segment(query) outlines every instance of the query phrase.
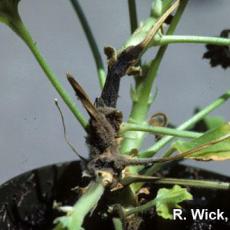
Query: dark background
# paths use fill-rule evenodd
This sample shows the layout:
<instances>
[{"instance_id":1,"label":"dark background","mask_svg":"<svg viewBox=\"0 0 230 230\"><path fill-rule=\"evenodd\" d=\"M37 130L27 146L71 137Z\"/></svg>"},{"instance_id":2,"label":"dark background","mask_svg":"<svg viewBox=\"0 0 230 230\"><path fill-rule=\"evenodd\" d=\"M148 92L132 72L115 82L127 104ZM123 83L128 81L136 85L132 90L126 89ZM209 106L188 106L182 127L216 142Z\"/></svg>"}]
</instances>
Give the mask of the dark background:
<instances>
[{"instance_id":1,"label":"dark background","mask_svg":"<svg viewBox=\"0 0 230 230\"><path fill-rule=\"evenodd\" d=\"M63 131L59 115L53 101L57 94L49 83L28 49L20 39L1 23L0 28L0 165L0 183L20 173L32 168L52 163L76 159L75 155L64 142ZM48 62L57 74L66 89L74 96L72 91L65 78L66 71L73 73L92 98L100 94L94 62L82 29L69 2L65 0L22 0L20 4L20 11L23 19ZM196 106L205 106L224 92L230 88L230 81L229 70L224 70L220 68L211 69L207 61L201 59L205 49L203 45L188 45L184 44L170 46L161 67L157 81L159 92L158 98L150 110L152 114L160 111L166 113L172 123L179 124L191 117ZM127 1L101 0L96 1L80 0L96 38L101 52L106 45L120 48L129 35L129 22ZM230 6L230 0L191 0L175 34L196 35L218 35L222 29L229 28L230 16L229 12ZM84 132L63 103L59 99L65 118L69 137L80 152L86 156L87 148L84 143ZM126 117L130 109L129 90L132 82L131 78L123 78L119 101L119 109L125 113ZM189 161L189 164L195 164L230 176L229 161L222 162L200 163ZM148 16L151 3L150 0L137 1L139 20L144 19ZM213 113L224 116L229 121L229 102ZM145 146L151 145L153 139L149 138ZM147 57L153 57L150 51ZM77 102L83 112L81 105Z\"/></svg>"}]
</instances>

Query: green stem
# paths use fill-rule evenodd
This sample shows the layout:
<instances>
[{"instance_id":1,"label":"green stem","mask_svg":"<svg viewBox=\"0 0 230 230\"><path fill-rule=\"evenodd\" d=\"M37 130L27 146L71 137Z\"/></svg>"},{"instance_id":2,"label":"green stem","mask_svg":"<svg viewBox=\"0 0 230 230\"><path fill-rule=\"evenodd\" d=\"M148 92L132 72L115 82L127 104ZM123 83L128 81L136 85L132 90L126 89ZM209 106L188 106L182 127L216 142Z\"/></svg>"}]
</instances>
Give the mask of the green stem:
<instances>
[{"instance_id":1,"label":"green stem","mask_svg":"<svg viewBox=\"0 0 230 230\"><path fill-rule=\"evenodd\" d=\"M146 170L145 171L143 174L146 175L153 175L157 172L165 165L171 162L166 162L164 163L155 163L153 166ZM166 158L171 156L176 150L175 148L171 146L163 155L163 157L167 157ZM139 182L140 183L135 183L135 185L133 187L133 191L139 191L143 185L143 183ZM140 170L144 169L142 168L144 167L140 168Z\"/></svg>"},{"instance_id":2,"label":"green stem","mask_svg":"<svg viewBox=\"0 0 230 230\"><path fill-rule=\"evenodd\" d=\"M157 42L159 45L166 45L176 43L191 43L204 44L208 44L224 46L229 46L230 44L230 39L226 38L219 37L215 37L197 36L188 36L170 35L163 35L159 41L159 43Z\"/></svg>"},{"instance_id":3,"label":"green stem","mask_svg":"<svg viewBox=\"0 0 230 230\"><path fill-rule=\"evenodd\" d=\"M123 226L122 222L120 218L113 218L113 222L114 228L116 230L124 230L123 227Z\"/></svg>"},{"instance_id":4,"label":"green stem","mask_svg":"<svg viewBox=\"0 0 230 230\"><path fill-rule=\"evenodd\" d=\"M143 176L140 175L136 176L129 176L123 179L123 180L121 183L125 185L128 185L135 182L142 182L149 183L151 182L157 184L175 184L184 186L188 186L202 188L213 189L226 190L230 190L230 183L226 182L213 181L203 180L186 179L174 178L165 178L157 177Z\"/></svg>"},{"instance_id":5,"label":"green stem","mask_svg":"<svg viewBox=\"0 0 230 230\"><path fill-rule=\"evenodd\" d=\"M99 182L91 182L87 190L80 198L73 207L73 211L70 212L67 216L61 217L59 218L65 218L66 222L68 225L68 230L81 230L82 228L83 223L84 219L88 213L90 213L97 205L97 204L104 192L104 186ZM62 225L60 222L56 227L55 229L59 229Z\"/></svg>"},{"instance_id":6,"label":"green stem","mask_svg":"<svg viewBox=\"0 0 230 230\"><path fill-rule=\"evenodd\" d=\"M152 84L155 78L161 61L163 56L164 52L163 48L161 48L158 53L156 58L152 63L149 71L146 77L144 78L146 79L143 83L139 84L136 85L136 91L140 91L139 95L138 100L134 101L133 102L131 111L128 122L130 124L142 125L143 124L145 120L151 104L150 94L151 92ZM133 149L138 149L142 143L144 137L144 133L142 132L127 132L121 146L121 151L122 153L126 153Z\"/></svg>"},{"instance_id":7,"label":"green stem","mask_svg":"<svg viewBox=\"0 0 230 230\"><path fill-rule=\"evenodd\" d=\"M189 128L197 122L206 116L206 115L214 110L226 102L230 97L230 90L215 100L214 101L199 112L193 116L193 117L186 121L177 128L179 130L184 130ZM147 150L147 151L140 153L140 156L143 157L148 157L152 156L156 153L163 147L173 139L175 137L169 136L163 138L154 145Z\"/></svg>"},{"instance_id":8,"label":"green stem","mask_svg":"<svg viewBox=\"0 0 230 230\"><path fill-rule=\"evenodd\" d=\"M155 203L155 200L154 199L150 201L143 205L136 207L133 208L126 211L125 214L127 216L134 214L141 213L145 212L151 208L154 207Z\"/></svg>"},{"instance_id":9,"label":"green stem","mask_svg":"<svg viewBox=\"0 0 230 230\"><path fill-rule=\"evenodd\" d=\"M83 11L78 1L79 0L70 0L77 15L81 23L81 24L86 36L90 47L96 64L98 75L100 86L102 89L105 83L106 76L102 59L98 48L97 44L90 27Z\"/></svg>"},{"instance_id":10,"label":"green stem","mask_svg":"<svg viewBox=\"0 0 230 230\"><path fill-rule=\"evenodd\" d=\"M131 33L133 33L136 29L138 26L137 14L136 7L136 3L135 1L137 0L128 0L129 15L130 19L130 25Z\"/></svg>"},{"instance_id":11,"label":"green stem","mask_svg":"<svg viewBox=\"0 0 230 230\"><path fill-rule=\"evenodd\" d=\"M137 99L133 101L131 112L129 118L128 123L143 124L145 120L151 104L151 92L153 83L158 72L159 67L164 54L168 46L163 46L159 49L155 58L152 62L149 70L146 77L141 81L137 81L136 87ZM143 132L130 132L125 134L126 136L123 141L121 147L121 152L126 153L133 149L138 149L142 143L144 136ZM180 5L166 34L173 34L180 19L187 4L188 0L183 0Z\"/></svg>"},{"instance_id":12,"label":"green stem","mask_svg":"<svg viewBox=\"0 0 230 230\"><path fill-rule=\"evenodd\" d=\"M154 164L151 168L151 172L146 172L146 174L151 175L153 175L163 167L163 166L168 164L169 163L171 162L167 162L165 163L158 163ZM175 148L171 146L163 155L163 157L170 157L176 150ZM137 190L139 190L140 187L141 189L142 184L141 186L140 184L138 189L138 186L136 186Z\"/></svg>"},{"instance_id":13,"label":"green stem","mask_svg":"<svg viewBox=\"0 0 230 230\"><path fill-rule=\"evenodd\" d=\"M11 28L22 38L27 45L31 51L46 75L63 100L83 127L84 128L86 128L87 124L87 122L76 106L72 99L69 95L65 90L54 73L40 53L40 52L32 38L30 34L23 23L19 18L18 20L14 20L14 22L10 24Z\"/></svg>"},{"instance_id":14,"label":"green stem","mask_svg":"<svg viewBox=\"0 0 230 230\"><path fill-rule=\"evenodd\" d=\"M130 131L140 131L147 132L155 134L168 135L177 137L190 138L197 138L201 136L203 134L201 133L189 131L184 131L170 128L153 126L147 125L146 124L138 125L126 123L121 126L120 131L121 135L123 132L125 137L125 132Z\"/></svg>"}]
</instances>

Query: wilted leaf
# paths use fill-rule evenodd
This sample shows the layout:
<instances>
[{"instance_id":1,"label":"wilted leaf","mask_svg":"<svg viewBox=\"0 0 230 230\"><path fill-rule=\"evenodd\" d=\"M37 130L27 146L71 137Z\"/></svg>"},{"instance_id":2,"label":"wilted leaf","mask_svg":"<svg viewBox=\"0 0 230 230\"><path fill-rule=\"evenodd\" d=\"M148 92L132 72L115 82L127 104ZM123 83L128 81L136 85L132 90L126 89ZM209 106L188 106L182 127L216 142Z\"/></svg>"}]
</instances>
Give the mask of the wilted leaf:
<instances>
[{"instance_id":1,"label":"wilted leaf","mask_svg":"<svg viewBox=\"0 0 230 230\"><path fill-rule=\"evenodd\" d=\"M174 146L180 153L188 151L194 149L193 153L185 157L186 158L190 158L198 160L225 160L230 159L230 123L227 123L215 129L209 131L200 137L192 140L193 141L187 142L183 142L179 141L174 144ZM201 150L197 150L202 145L206 147Z\"/></svg>"},{"instance_id":2,"label":"wilted leaf","mask_svg":"<svg viewBox=\"0 0 230 230\"><path fill-rule=\"evenodd\" d=\"M193 197L192 196L185 188L182 188L178 185L173 185L175 186L171 189L167 189L165 188L159 189L159 190L156 197L154 201L155 203L157 214L165 219L172 219L172 212L174 208L180 208L179 203L180 203L186 200L192 200Z\"/></svg>"},{"instance_id":3,"label":"wilted leaf","mask_svg":"<svg viewBox=\"0 0 230 230\"><path fill-rule=\"evenodd\" d=\"M212 45L208 44L210 45L206 45L207 51L204 53L203 58L208 59L210 59L210 63L211 67L215 67L219 65L223 67L225 69L229 67L230 67L230 50L229 46L224 46ZM230 31L230 30L223 30L220 35L220 37L228 38Z\"/></svg>"}]
</instances>

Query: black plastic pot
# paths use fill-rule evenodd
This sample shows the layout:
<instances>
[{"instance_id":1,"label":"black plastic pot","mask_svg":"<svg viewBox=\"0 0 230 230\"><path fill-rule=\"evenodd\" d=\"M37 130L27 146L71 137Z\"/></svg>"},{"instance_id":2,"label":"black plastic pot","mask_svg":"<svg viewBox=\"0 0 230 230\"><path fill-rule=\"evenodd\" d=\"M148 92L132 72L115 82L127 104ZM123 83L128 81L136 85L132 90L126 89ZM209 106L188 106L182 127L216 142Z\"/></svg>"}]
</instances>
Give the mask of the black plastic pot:
<instances>
[{"instance_id":1,"label":"black plastic pot","mask_svg":"<svg viewBox=\"0 0 230 230\"><path fill-rule=\"evenodd\" d=\"M0 230L27 230L31 229L40 230L52 229L52 221L60 214L52 208L54 200L68 205L73 204L78 198L78 194L72 189L77 186L83 186L86 181L81 180L81 168L79 162L73 162L48 166L33 170L18 176L0 186ZM157 217L153 209L152 215L147 215L143 214L144 220L141 229L148 230L148 229L161 230L175 229L180 230L184 229L195 230L230 230L230 222L221 221L201 220L194 221L189 214L191 208L205 208L210 211L219 209L224 212L226 216L230 217L230 198L229 191L219 191L194 188L190 190L194 197L194 201L184 202L184 209L183 213L187 216L187 221L167 221ZM164 170L163 175L170 174L170 177L193 178L202 178L225 181L229 181L228 177L223 176L210 172L190 167L186 167L178 164ZM98 208L91 217L87 217L85 229L114 229L109 219L103 218L102 219ZM152 192L157 191L160 186L156 185L152 188ZM100 207L105 209L106 203L101 202Z\"/></svg>"}]
</instances>

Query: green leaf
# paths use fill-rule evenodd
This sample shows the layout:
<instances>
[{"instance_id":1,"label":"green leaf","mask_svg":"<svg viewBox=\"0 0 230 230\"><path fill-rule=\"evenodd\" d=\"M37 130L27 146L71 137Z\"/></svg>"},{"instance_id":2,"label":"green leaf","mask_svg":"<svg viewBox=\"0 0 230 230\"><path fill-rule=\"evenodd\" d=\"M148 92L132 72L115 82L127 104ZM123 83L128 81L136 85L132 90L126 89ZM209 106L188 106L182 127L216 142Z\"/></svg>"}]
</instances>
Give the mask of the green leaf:
<instances>
[{"instance_id":1,"label":"green leaf","mask_svg":"<svg viewBox=\"0 0 230 230\"><path fill-rule=\"evenodd\" d=\"M157 196L156 197L154 201L156 208L157 214L165 219L172 219L172 212L174 208L181 208L178 204L186 200L191 200L193 199L192 195L188 192L186 188L183 188L178 185L174 185L174 187L170 189L163 188L158 190Z\"/></svg>"},{"instance_id":2,"label":"green leaf","mask_svg":"<svg viewBox=\"0 0 230 230\"><path fill-rule=\"evenodd\" d=\"M176 142L173 146L181 153L189 151L192 153L187 156L184 157L187 158L191 158L197 160L225 160L230 159L230 123L225 123L225 124L219 127L206 132L204 135L189 142L184 142L180 141ZM200 148L203 144L204 148L200 149Z\"/></svg>"}]
</instances>

